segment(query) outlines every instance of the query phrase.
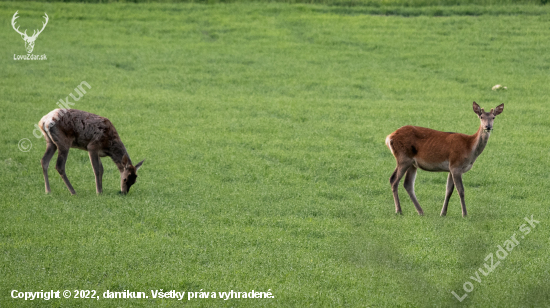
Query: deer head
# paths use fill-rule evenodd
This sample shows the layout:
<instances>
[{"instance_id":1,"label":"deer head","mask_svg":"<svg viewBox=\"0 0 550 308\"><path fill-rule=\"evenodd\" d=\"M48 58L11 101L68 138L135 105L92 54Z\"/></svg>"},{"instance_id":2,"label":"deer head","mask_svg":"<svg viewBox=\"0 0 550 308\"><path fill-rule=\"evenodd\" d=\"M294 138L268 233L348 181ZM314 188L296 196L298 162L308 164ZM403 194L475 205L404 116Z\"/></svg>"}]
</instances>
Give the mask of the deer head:
<instances>
[{"instance_id":1,"label":"deer head","mask_svg":"<svg viewBox=\"0 0 550 308\"><path fill-rule=\"evenodd\" d=\"M473 109L480 119L483 130L489 132L493 130L493 125L495 117L501 113L502 113L504 107L504 103L496 107L496 109L491 109L490 112L485 112L483 108L482 108L475 102L473 102Z\"/></svg>"},{"instance_id":2,"label":"deer head","mask_svg":"<svg viewBox=\"0 0 550 308\"><path fill-rule=\"evenodd\" d=\"M43 31L47 24L49 19L48 15L45 12L45 24L43 21L43 25L42 29L37 32L37 30L33 30L33 35L29 37L26 33L27 29L23 33L19 31L19 27L15 27L16 19L20 17L18 15L17 17L18 11L16 11L16 12L13 16L11 23L14 30L21 35L21 36L25 42L25 47L28 53L32 53L34 47L35 41L40 33Z\"/></svg>"},{"instance_id":3,"label":"deer head","mask_svg":"<svg viewBox=\"0 0 550 308\"><path fill-rule=\"evenodd\" d=\"M132 165L130 160L127 154L124 154L122 161L123 169L121 172L121 193L126 195L129 191L131 186L136 183L137 177L137 171L141 166L143 164L144 160L143 160L134 166Z\"/></svg>"}]
</instances>

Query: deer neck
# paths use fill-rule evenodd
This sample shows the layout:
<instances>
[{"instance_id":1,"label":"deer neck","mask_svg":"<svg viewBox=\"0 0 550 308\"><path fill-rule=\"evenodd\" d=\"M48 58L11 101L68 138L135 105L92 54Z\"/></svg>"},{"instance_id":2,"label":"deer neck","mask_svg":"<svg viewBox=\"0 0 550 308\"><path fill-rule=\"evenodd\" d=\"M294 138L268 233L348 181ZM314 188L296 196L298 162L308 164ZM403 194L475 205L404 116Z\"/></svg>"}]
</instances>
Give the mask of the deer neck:
<instances>
[{"instance_id":1,"label":"deer neck","mask_svg":"<svg viewBox=\"0 0 550 308\"><path fill-rule=\"evenodd\" d=\"M487 143L490 136L490 131L486 131L481 125L476 133L477 134L472 135L473 139L473 155L474 160L482 153Z\"/></svg>"},{"instance_id":2,"label":"deer neck","mask_svg":"<svg viewBox=\"0 0 550 308\"><path fill-rule=\"evenodd\" d=\"M110 155L109 155L121 173L124 169L124 165L122 163L123 156L126 154L130 158L122 142L118 142L111 147L110 151ZM131 161L129 158L130 163L131 165Z\"/></svg>"}]
</instances>

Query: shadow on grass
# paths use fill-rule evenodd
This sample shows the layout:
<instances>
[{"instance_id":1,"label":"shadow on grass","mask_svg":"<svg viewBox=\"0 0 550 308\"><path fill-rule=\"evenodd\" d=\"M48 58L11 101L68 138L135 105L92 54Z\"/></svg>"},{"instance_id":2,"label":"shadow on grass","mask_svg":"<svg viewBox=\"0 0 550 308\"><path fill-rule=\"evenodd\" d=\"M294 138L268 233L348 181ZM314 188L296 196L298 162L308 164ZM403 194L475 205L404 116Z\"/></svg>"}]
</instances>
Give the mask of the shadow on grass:
<instances>
[{"instance_id":1,"label":"shadow on grass","mask_svg":"<svg viewBox=\"0 0 550 308\"><path fill-rule=\"evenodd\" d=\"M364 231L357 232L347 242L343 242L335 255L358 269L367 289L374 294L385 294L375 302L381 305L398 305L429 306L440 305L454 307L464 305L464 301L460 303L450 291L454 291L460 295L464 294L463 285L467 280L474 284L474 291L468 294L467 300L473 304L477 295L483 298L487 295L483 293L484 286L470 279L479 267L484 267L485 258L490 252L494 252L496 244L483 226L471 226L476 221L442 218L395 216L396 221L387 220L382 224L367 226L363 224ZM469 227L474 227L461 237L457 238L455 230ZM546 290L539 287L531 292L539 295ZM402 224L401 228L391 227L393 223ZM447 236L440 232L448 232ZM402 234L410 228L407 234Z\"/></svg>"}]
</instances>

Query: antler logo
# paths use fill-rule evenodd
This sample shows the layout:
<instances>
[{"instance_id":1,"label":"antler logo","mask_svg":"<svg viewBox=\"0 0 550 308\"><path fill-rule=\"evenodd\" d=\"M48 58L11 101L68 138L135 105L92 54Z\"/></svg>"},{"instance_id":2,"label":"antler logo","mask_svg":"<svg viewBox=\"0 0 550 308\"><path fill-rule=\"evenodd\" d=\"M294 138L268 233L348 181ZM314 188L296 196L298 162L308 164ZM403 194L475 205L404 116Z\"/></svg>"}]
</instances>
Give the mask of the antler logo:
<instances>
[{"instance_id":1,"label":"antler logo","mask_svg":"<svg viewBox=\"0 0 550 308\"><path fill-rule=\"evenodd\" d=\"M45 16L42 17L45 18L45 24L43 21L43 25L42 29L37 32L37 30L33 30L33 35L29 37L26 33L27 29L23 33L19 31L19 27L16 28L16 19L20 17L18 15L17 17L18 11L16 11L16 12L13 16L11 23L14 30L21 35L21 36L25 42L25 47L27 51L29 54L33 52L35 41L40 33L43 31L47 24L49 19L48 15L45 12Z\"/></svg>"}]
</instances>

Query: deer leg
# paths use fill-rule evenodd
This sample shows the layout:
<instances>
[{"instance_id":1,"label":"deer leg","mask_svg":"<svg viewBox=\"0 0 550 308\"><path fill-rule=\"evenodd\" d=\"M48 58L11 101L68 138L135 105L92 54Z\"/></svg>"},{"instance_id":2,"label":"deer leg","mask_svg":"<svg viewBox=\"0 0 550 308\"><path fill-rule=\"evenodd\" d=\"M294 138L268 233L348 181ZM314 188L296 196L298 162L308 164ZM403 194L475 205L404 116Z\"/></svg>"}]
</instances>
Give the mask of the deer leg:
<instances>
[{"instance_id":1,"label":"deer leg","mask_svg":"<svg viewBox=\"0 0 550 308\"><path fill-rule=\"evenodd\" d=\"M462 216L466 218L467 214L464 196L464 189L462 179L462 173L453 173L452 175L454 183L460 197L461 204L462 208Z\"/></svg>"},{"instance_id":2,"label":"deer leg","mask_svg":"<svg viewBox=\"0 0 550 308\"><path fill-rule=\"evenodd\" d=\"M89 151L89 155L90 159L94 172L95 176L96 190L97 195L102 193L102 183L103 167L98 153L96 152Z\"/></svg>"},{"instance_id":3,"label":"deer leg","mask_svg":"<svg viewBox=\"0 0 550 308\"><path fill-rule=\"evenodd\" d=\"M404 182L404 186L410 197L419 215L423 215L423 211L419 204L415 195L414 188L414 184L417 172L417 168L413 166L411 166L406 173L405 179Z\"/></svg>"},{"instance_id":4,"label":"deer leg","mask_svg":"<svg viewBox=\"0 0 550 308\"><path fill-rule=\"evenodd\" d=\"M454 188L453 176L452 176L451 172L449 172L447 180L446 188L446 192L444 204L440 215L442 216L446 216L448 205L450 198L453 192Z\"/></svg>"},{"instance_id":5,"label":"deer leg","mask_svg":"<svg viewBox=\"0 0 550 308\"><path fill-rule=\"evenodd\" d=\"M401 179L407 170L410 166L411 165L407 165L399 164L398 165L390 178L390 182L394 198L394 201L396 209L396 214L402 214L402 212L398 195L398 189L399 183Z\"/></svg>"},{"instance_id":6,"label":"deer leg","mask_svg":"<svg viewBox=\"0 0 550 308\"><path fill-rule=\"evenodd\" d=\"M51 191L49 183L48 172L49 163L51 159L55 153L57 149L57 146L52 142L47 142L47 146L46 151L42 159L41 160L41 166L42 166L45 183L45 191L46 193L50 193Z\"/></svg>"},{"instance_id":7,"label":"deer leg","mask_svg":"<svg viewBox=\"0 0 550 308\"><path fill-rule=\"evenodd\" d=\"M99 172L100 186L102 192L102 178L104 171L104 169L100 158L98 159L99 165Z\"/></svg>"},{"instance_id":8,"label":"deer leg","mask_svg":"<svg viewBox=\"0 0 550 308\"><path fill-rule=\"evenodd\" d=\"M69 150L67 149L63 149L59 148L58 156L56 165L56 169L62 178L67 187L72 195L75 195L76 193L68 179L65 172L65 165L68 155Z\"/></svg>"}]
</instances>

